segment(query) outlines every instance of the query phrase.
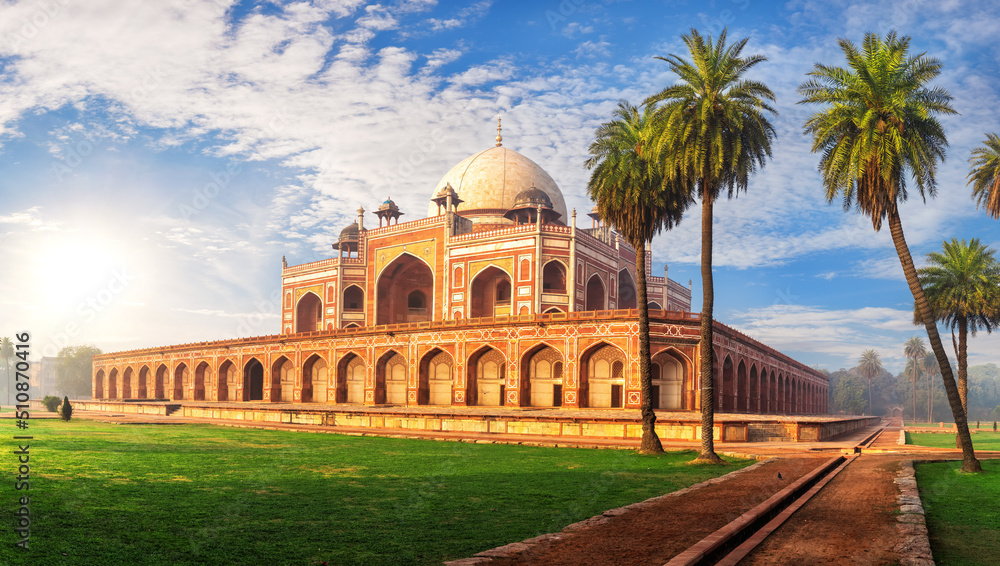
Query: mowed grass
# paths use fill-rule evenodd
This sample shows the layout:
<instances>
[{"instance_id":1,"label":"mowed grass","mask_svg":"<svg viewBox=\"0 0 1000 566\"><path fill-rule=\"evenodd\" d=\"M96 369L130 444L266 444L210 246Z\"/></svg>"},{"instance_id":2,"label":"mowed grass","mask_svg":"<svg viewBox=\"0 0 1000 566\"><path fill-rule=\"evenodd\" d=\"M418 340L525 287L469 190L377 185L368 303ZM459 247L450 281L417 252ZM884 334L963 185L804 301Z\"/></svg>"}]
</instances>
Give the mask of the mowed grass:
<instances>
[{"instance_id":1,"label":"mowed grass","mask_svg":"<svg viewBox=\"0 0 1000 566\"><path fill-rule=\"evenodd\" d=\"M933 447L938 448L956 448L956 437L955 432L951 431L946 433L906 433L907 443L919 446ZM980 430L971 433L971 437L974 449L979 450L983 450L1000 451L1000 432Z\"/></svg>"},{"instance_id":2,"label":"mowed grass","mask_svg":"<svg viewBox=\"0 0 1000 566\"><path fill-rule=\"evenodd\" d=\"M924 507L934 559L939 564L964 566L997 564L1000 541L1000 460L982 460L983 474L968 474L960 471L961 462L921 463L916 464L916 475L922 502Z\"/></svg>"},{"instance_id":3,"label":"mowed grass","mask_svg":"<svg viewBox=\"0 0 1000 566\"><path fill-rule=\"evenodd\" d=\"M228 428L206 425L114 425L75 419L71 422L31 421L31 488L27 492L6 488L3 506L12 510L18 495L30 495L31 526L30 555L13 546L17 539L10 529L3 529L0 564L190 565L197 564L436 564L548 532L615 507L669 492L753 463L735 460L728 466L688 466L694 452L669 453L658 457L640 456L631 451L525 447ZM8 450L5 467L16 470L16 457Z\"/></svg>"}]
</instances>

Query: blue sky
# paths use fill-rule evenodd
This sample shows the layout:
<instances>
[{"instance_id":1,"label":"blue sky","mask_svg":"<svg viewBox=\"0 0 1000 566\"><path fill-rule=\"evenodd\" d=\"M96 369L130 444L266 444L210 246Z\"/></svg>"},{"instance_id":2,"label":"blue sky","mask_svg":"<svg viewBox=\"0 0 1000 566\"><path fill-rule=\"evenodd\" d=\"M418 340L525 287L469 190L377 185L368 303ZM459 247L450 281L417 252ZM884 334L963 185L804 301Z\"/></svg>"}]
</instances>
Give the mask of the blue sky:
<instances>
[{"instance_id":1,"label":"blue sky","mask_svg":"<svg viewBox=\"0 0 1000 566\"><path fill-rule=\"evenodd\" d=\"M594 130L623 98L636 103L675 80L655 56L684 52L680 36L692 27L713 35L728 26L730 38L750 37L746 52L769 57L752 72L778 96L774 157L739 198L715 206L716 317L809 364L833 370L854 365L862 349L877 348L891 371L902 369L902 343L920 331L911 324L911 299L887 231L875 235L868 220L826 202L802 125L811 109L797 104L796 88L815 63L842 64L837 37L860 42L865 32L895 30L912 37L912 50L940 58L945 68L935 84L950 90L960 115L943 119L951 146L934 200L911 199L902 209L904 229L916 259L939 248L944 238L976 238L1000 246L1000 225L976 209L965 183L970 149L1000 128L998 116L1000 8L994 2L909 0L893 2L723 0L702 2L568 0L455 2L415 0L369 4L351 0L264 3L215 1L133 2L48 0L4 3L0 9L0 276L0 335L32 330L36 352L52 355L63 345L92 343L107 351L277 332L281 256L293 264L329 257L330 245L360 205L370 210L390 195L412 221L423 216L433 187L453 164L494 143L496 113L504 113L504 144L541 164L560 185L569 207L587 211L585 158ZM695 311L700 307L698 207L674 230L654 240L654 271L693 284ZM1000 362L1000 337L981 335L971 342L971 363Z\"/></svg>"}]
</instances>

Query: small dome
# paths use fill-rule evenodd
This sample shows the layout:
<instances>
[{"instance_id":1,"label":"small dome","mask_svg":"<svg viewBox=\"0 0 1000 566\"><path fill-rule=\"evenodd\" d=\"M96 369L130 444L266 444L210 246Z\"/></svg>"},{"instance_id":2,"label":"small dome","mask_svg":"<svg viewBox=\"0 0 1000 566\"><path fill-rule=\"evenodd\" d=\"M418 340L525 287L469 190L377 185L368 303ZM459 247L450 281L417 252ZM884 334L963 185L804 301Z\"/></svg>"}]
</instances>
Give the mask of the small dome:
<instances>
[{"instance_id":1,"label":"small dome","mask_svg":"<svg viewBox=\"0 0 1000 566\"><path fill-rule=\"evenodd\" d=\"M339 242L352 241L357 241L359 238L359 229L357 223L353 223L345 228L341 231L339 238Z\"/></svg>"},{"instance_id":2,"label":"small dome","mask_svg":"<svg viewBox=\"0 0 1000 566\"><path fill-rule=\"evenodd\" d=\"M536 208L540 206L547 209L553 209L552 201L548 194L538 188L531 186L516 195L512 209L525 208Z\"/></svg>"}]
</instances>

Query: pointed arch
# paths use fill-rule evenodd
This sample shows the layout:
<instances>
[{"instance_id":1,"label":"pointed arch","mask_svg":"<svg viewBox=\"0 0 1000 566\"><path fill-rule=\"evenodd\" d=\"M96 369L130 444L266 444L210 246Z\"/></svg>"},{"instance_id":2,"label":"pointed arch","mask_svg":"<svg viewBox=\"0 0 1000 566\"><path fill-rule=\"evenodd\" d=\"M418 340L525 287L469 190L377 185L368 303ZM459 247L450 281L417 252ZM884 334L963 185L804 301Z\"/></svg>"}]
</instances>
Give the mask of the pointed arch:
<instances>
[{"instance_id":1,"label":"pointed arch","mask_svg":"<svg viewBox=\"0 0 1000 566\"><path fill-rule=\"evenodd\" d=\"M507 361L502 352L489 346L482 346L469 356L467 363L466 397L468 405L485 406L502 406L505 398Z\"/></svg>"},{"instance_id":2,"label":"pointed arch","mask_svg":"<svg viewBox=\"0 0 1000 566\"><path fill-rule=\"evenodd\" d=\"M562 370L564 362L563 357L557 349L543 342L533 347L522 356L520 392L521 404L539 407L562 406L562 391L563 379Z\"/></svg>"},{"instance_id":3,"label":"pointed arch","mask_svg":"<svg viewBox=\"0 0 1000 566\"><path fill-rule=\"evenodd\" d=\"M405 357L394 349L386 351L379 359L376 368L376 376L381 375L384 383L385 395L385 403L399 405L407 405L407 391L409 364Z\"/></svg>"},{"instance_id":4,"label":"pointed arch","mask_svg":"<svg viewBox=\"0 0 1000 566\"><path fill-rule=\"evenodd\" d=\"M773 414L780 414L777 380L776 373L773 368L770 370L769 385L769 394L768 413Z\"/></svg>"},{"instance_id":5,"label":"pointed arch","mask_svg":"<svg viewBox=\"0 0 1000 566\"><path fill-rule=\"evenodd\" d=\"M294 380L294 366L289 358L285 355L281 355L271 363L270 383L267 385L270 389L270 400L272 403L285 402L290 402L293 400Z\"/></svg>"},{"instance_id":6,"label":"pointed arch","mask_svg":"<svg viewBox=\"0 0 1000 566\"><path fill-rule=\"evenodd\" d=\"M721 386L716 397L718 401L717 406L720 412L730 412L734 410L735 397L733 394L735 386L734 381L734 366L732 358L727 354L724 359L721 369Z\"/></svg>"},{"instance_id":7,"label":"pointed arch","mask_svg":"<svg viewBox=\"0 0 1000 566\"><path fill-rule=\"evenodd\" d=\"M618 347L609 343L601 341L588 348L580 355L580 380L581 388L587 391L586 397L581 393L580 401L593 408L619 408L624 406L625 385L624 370L625 353Z\"/></svg>"},{"instance_id":8,"label":"pointed arch","mask_svg":"<svg viewBox=\"0 0 1000 566\"><path fill-rule=\"evenodd\" d=\"M226 358L219 367L216 381L214 389L215 399L222 402L235 400L234 395L237 387L236 380L236 364L231 360Z\"/></svg>"},{"instance_id":9,"label":"pointed arch","mask_svg":"<svg viewBox=\"0 0 1000 566\"><path fill-rule=\"evenodd\" d=\"M124 369L122 376L122 399L131 399L133 394L132 382L134 377L133 367L129 366Z\"/></svg>"},{"instance_id":10,"label":"pointed arch","mask_svg":"<svg viewBox=\"0 0 1000 566\"><path fill-rule=\"evenodd\" d=\"M599 274L595 273L588 280L585 290L585 305L584 310L588 311L605 310L607 302L606 299L607 294L605 284Z\"/></svg>"},{"instance_id":11,"label":"pointed arch","mask_svg":"<svg viewBox=\"0 0 1000 566\"><path fill-rule=\"evenodd\" d=\"M105 392L104 382L106 375L103 369L98 369L95 375L94 380L94 399L103 399Z\"/></svg>"},{"instance_id":12,"label":"pointed arch","mask_svg":"<svg viewBox=\"0 0 1000 566\"><path fill-rule=\"evenodd\" d=\"M422 356L419 364L418 395L418 404L439 405L452 405L454 374L454 360L450 354L439 348L434 348Z\"/></svg>"},{"instance_id":13,"label":"pointed arch","mask_svg":"<svg viewBox=\"0 0 1000 566\"><path fill-rule=\"evenodd\" d=\"M734 409L738 412L747 412L748 408L749 386L747 367L745 361L741 358L737 366L734 396Z\"/></svg>"},{"instance_id":14,"label":"pointed arch","mask_svg":"<svg viewBox=\"0 0 1000 566\"><path fill-rule=\"evenodd\" d=\"M377 276L376 293L376 324L381 325L428 321L432 319L432 300L434 289L434 275L431 266L424 260L408 252L404 252L385 266ZM410 299L414 299L414 305L419 302L420 306L411 306Z\"/></svg>"},{"instance_id":15,"label":"pointed arch","mask_svg":"<svg viewBox=\"0 0 1000 566\"><path fill-rule=\"evenodd\" d=\"M264 367L261 361L255 357L251 357L244 365L244 373L243 377L244 381L242 401L262 401L264 398Z\"/></svg>"},{"instance_id":16,"label":"pointed arch","mask_svg":"<svg viewBox=\"0 0 1000 566\"><path fill-rule=\"evenodd\" d=\"M139 370L137 379L136 398L139 399L149 399L149 384L150 369L148 365L142 365Z\"/></svg>"},{"instance_id":17,"label":"pointed arch","mask_svg":"<svg viewBox=\"0 0 1000 566\"><path fill-rule=\"evenodd\" d=\"M193 400L206 400L206 390L211 384L211 379L212 375L211 368L207 361L203 361L196 366L194 377L194 391L192 397Z\"/></svg>"},{"instance_id":18,"label":"pointed arch","mask_svg":"<svg viewBox=\"0 0 1000 566\"><path fill-rule=\"evenodd\" d=\"M365 385L367 374L367 368L363 358L354 352L349 352L342 357L337 366L337 389L336 402L360 404L364 403Z\"/></svg>"},{"instance_id":19,"label":"pointed arch","mask_svg":"<svg viewBox=\"0 0 1000 566\"><path fill-rule=\"evenodd\" d=\"M666 410L682 410L689 407L684 392L691 389L692 362L681 352L672 347L668 347L651 356L652 398L654 408Z\"/></svg>"},{"instance_id":20,"label":"pointed arch","mask_svg":"<svg viewBox=\"0 0 1000 566\"><path fill-rule=\"evenodd\" d=\"M616 308L621 309L632 309L637 308L637 294L635 281L630 272L626 269L621 269L618 273L618 299Z\"/></svg>"},{"instance_id":21,"label":"pointed arch","mask_svg":"<svg viewBox=\"0 0 1000 566\"><path fill-rule=\"evenodd\" d=\"M168 375L169 371L168 367L165 364L161 363L157 368L154 379L154 399L168 399L167 395L169 379Z\"/></svg>"},{"instance_id":22,"label":"pointed arch","mask_svg":"<svg viewBox=\"0 0 1000 566\"><path fill-rule=\"evenodd\" d=\"M552 259L543 266L542 275L542 292L554 294L566 294L566 278L567 268L560 260Z\"/></svg>"},{"instance_id":23,"label":"pointed arch","mask_svg":"<svg viewBox=\"0 0 1000 566\"><path fill-rule=\"evenodd\" d=\"M777 384L777 413L782 414L787 413L786 404L787 393L786 388L786 379L782 373L778 373Z\"/></svg>"},{"instance_id":24,"label":"pointed arch","mask_svg":"<svg viewBox=\"0 0 1000 566\"><path fill-rule=\"evenodd\" d=\"M182 362L176 366L173 373L173 400L184 400L188 394L190 375L190 371L186 363Z\"/></svg>"},{"instance_id":25,"label":"pointed arch","mask_svg":"<svg viewBox=\"0 0 1000 566\"><path fill-rule=\"evenodd\" d=\"M323 302L319 295L311 291L303 294L298 301L295 310L295 332L300 333L322 330L323 308Z\"/></svg>"},{"instance_id":26,"label":"pointed arch","mask_svg":"<svg viewBox=\"0 0 1000 566\"><path fill-rule=\"evenodd\" d=\"M363 288L356 284L350 284L343 290L342 311L346 313L363 313L365 309L365 293Z\"/></svg>"},{"instance_id":27,"label":"pointed arch","mask_svg":"<svg viewBox=\"0 0 1000 566\"><path fill-rule=\"evenodd\" d=\"M760 375L756 363L751 363L749 375L748 406L748 411L752 413L761 413L760 396Z\"/></svg>"},{"instance_id":28,"label":"pointed arch","mask_svg":"<svg viewBox=\"0 0 1000 566\"><path fill-rule=\"evenodd\" d=\"M512 302L512 279L509 273L495 265L491 265L475 274L470 282L469 313L469 318L491 317L499 315L507 315L512 314L511 306Z\"/></svg>"},{"instance_id":29,"label":"pointed arch","mask_svg":"<svg viewBox=\"0 0 1000 566\"><path fill-rule=\"evenodd\" d=\"M324 358L319 353L312 353L303 364L301 401L305 403L323 403L327 402L328 379L328 367Z\"/></svg>"}]
</instances>

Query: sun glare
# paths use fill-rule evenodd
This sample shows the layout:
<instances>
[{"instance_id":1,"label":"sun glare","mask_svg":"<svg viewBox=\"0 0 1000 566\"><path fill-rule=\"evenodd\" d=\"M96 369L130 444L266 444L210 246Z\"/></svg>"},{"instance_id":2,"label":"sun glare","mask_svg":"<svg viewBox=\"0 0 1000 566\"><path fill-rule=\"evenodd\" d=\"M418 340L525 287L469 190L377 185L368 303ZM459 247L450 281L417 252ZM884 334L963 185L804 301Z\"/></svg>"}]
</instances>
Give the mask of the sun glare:
<instances>
[{"instance_id":1,"label":"sun glare","mask_svg":"<svg viewBox=\"0 0 1000 566\"><path fill-rule=\"evenodd\" d=\"M123 269L124 263L124 255L120 243L104 238L78 234L65 238L60 238L52 241L36 255L36 280L34 284L36 291L41 294L44 304L51 307L65 308L99 292L116 278L115 271Z\"/></svg>"}]
</instances>

